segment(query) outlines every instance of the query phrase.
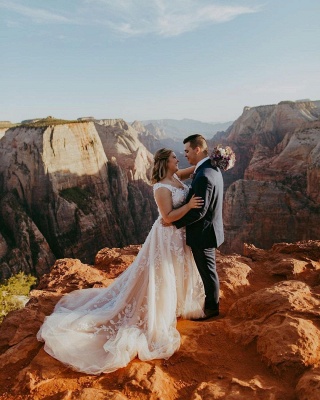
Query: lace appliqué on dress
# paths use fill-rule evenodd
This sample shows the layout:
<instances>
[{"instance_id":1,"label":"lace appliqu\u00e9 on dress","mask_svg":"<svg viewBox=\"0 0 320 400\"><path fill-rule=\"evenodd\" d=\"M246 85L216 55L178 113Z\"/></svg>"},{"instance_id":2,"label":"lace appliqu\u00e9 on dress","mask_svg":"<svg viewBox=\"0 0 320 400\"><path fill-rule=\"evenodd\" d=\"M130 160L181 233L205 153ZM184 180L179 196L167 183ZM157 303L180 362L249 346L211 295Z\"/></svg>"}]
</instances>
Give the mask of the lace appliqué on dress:
<instances>
[{"instance_id":1,"label":"lace appliqu\u00e9 on dress","mask_svg":"<svg viewBox=\"0 0 320 400\"><path fill-rule=\"evenodd\" d=\"M176 328L177 317L196 318L203 316L204 296L203 285L190 249L185 243L185 228L178 229L173 226L163 227L159 215L135 260L109 287L78 290L64 296L56 306L54 311L45 321L37 335L38 340L45 341L45 350L54 357L77 371L93 374L113 371L126 365L137 356L142 360L168 358L180 347L180 335ZM154 185L154 190L162 186L168 187L172 194L173 207L177 208L184 204L189 190L187 186L178 188L158 183Z\"/></svg>"}]
</instances>

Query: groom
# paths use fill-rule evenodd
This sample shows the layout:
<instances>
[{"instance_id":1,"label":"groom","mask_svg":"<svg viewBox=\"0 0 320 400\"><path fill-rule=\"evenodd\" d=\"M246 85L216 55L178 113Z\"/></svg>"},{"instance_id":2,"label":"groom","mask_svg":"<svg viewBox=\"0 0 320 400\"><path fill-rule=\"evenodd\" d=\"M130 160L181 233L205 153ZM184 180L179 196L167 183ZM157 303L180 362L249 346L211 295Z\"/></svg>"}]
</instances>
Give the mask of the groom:
<instances>
[{"instance_id":1,"label":"groom","mask_svg":"<svg viewBox=\"0 0 320 400\"><path fill-rule=\"evenodd\" d=\"M194 194L204 199L204 206L200 209L191 209L184 217L172 223L178 228L186 226L186 242L191 248L195 261L203 282L205 291L205 307L204 311L205 315L201 320L204 320L219 315L219 278L216 270L215 249L224 242L224 236L222 214L223 192L223 179L220 169L211 165L211 161L208 155L208 150L205 138L199 134L195 134L187 137L183 142L185 147L185 156L188 160L190 164L196 166L193 176L194 176L189 194L187 200Z\"/></svg>"}]
</instances>

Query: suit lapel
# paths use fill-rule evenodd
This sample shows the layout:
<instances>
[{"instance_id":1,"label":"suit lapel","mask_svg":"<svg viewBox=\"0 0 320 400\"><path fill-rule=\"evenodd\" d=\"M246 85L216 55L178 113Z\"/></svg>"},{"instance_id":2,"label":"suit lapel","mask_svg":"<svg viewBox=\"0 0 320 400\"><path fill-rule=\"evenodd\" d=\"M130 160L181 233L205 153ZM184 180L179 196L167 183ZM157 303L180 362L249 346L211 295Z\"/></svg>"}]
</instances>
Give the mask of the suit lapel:
<instances>
[{"instance_id":1,"label":"suit lapel","mask_svg":"<svg viewBox=\"0 0 320 400\"><path fill-rule=\"evenodd\" d=\"M204 168L213 166L211 164L210 158L209 160L207 160L199 166L194 174L193 179L194 180L199 172Z\"/></svg>"}]
</instances>

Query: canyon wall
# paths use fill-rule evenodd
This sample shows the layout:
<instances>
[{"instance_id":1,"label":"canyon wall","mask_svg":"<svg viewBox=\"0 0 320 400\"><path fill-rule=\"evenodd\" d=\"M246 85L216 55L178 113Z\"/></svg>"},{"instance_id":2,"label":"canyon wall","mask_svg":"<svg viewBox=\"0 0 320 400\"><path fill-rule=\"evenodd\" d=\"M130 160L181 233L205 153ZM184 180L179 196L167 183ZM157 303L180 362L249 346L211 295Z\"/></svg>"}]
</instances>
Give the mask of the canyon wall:
<instances>
[{"instance_id":1,"label":"canyon wall","mask_svg":"<svg viewBox=\"0 0 320 400\"><path fill-rule=\"evenodd\" d=\"M139 244L144 241L157 215L150 179L152 164L152 152L161 147L173 147L180 159L184 159L183 155L168 142L155 137L137 121L131 125L120 119L111 119L75 121L59 121L50 118L0 130L0 281L21 270L39 276L49 271L55 259L66 257L78 258L83 262L92 262L94 256L102 247L120 247L130 244ZM225 242L219 250L226 253L243 253L243 243L250 243L262 248L269 248L275 243L319 238L320 232L320 102L284 102L274 105L245 108L242 114L227 131L218 133L209 143L210 147L218 143L231 146L235 151L237 160L234 168L224 173L225 189L224 215L225 231ZM181 161L181 167L187 166Z\"/></svg>"},{"instance_id":2,"label":"canyon wall","mask_svg":"<svg viewBox=\"0 0 320 400\"><path fill-rule=\"evenodd\" d=\"M56 258L67 257L78 258L85 262L91 262L98 250L105 246L121 246L143 242L157 214L150 184L148 178L151 172L152 156L139 140L135 131L122 120L111 120L107 123L83 122L56 124L51 120L7 129L0 142L0 279L4 279L20 270L40 276L49 270Z\"/></svg>"},{"instance_id":3,"label":"canyon wall","mask_svg":"<svg viewBox=\"0 0 320 400\"><path fill-rule=\"evenodd\" d=\"M320 173L320 102L282 102L276 105L253 107L245 107L243 113L227 132L221 133L210 142L211 146L220 143L231 146L236 154L236 164L234 168L224 173L225 183L225 201L224 216L226 241L221 247L221 251L242 253L243 243L250 243L263 248L270 248L274 242L293 241L318 238L320 234L320 187L319 183Z\"/></svg>"}]
</instances>

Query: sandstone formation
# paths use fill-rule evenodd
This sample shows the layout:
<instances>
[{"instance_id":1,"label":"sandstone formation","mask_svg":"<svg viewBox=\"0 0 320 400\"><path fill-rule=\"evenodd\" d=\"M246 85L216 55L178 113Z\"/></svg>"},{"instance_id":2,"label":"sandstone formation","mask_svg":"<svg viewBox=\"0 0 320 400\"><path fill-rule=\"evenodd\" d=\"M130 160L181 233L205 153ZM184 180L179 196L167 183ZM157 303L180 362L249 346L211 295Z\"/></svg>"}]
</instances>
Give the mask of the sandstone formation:
<instances>
[{"instance_id":1,"label":"sandstone formation","mask_svg":"<svg viewBox=\"0 0 320 400\"><path fill-rule=\"evenodd\" d=\"M244 109L243 113L227 131L218 135L211 142L211 146L220 143L231 146L236 154L236 166L224 174L225 182L225 232L226 240L221 250L225 252L242 252L244 242L252 243L259 247L270 248L273 243L284 241L293 241L320 238L320 187L319 183L320 173L320 101L314 102L282 102L277 105L262 106Z\"/></svg>"},{"instance_id":2,"label":"sandstone formation","mask_svg":"<svg viewBox=\"0 0 320 400\"><path fill-rule=\"evenodd\" d=\"M179 160L179 168L185 168L190 166L184 155L184 147L182 139L177 139L170 136L166 136L163 134L159 133L154 129L149 130L150 127L148 123L145 127L140 121L133 121L132 126L138 133L139 140L143 143L146 148L153 154L161 148L167 148L173 150L176 154Z\"/></svg>"},{"instance_id":3,"label":"sandstone formation","mask_svg":"<svg viewBox=\"0 0 320 400\"><path fill-rule=\"evenodd\" d=\"M117 161L128 175L129 181L138 180L149 181L153 161L153 157L140 142L137 131L123 120L119 119L120 120L101 120L95 125L99 135L106 155L109 160Z\"/></svg>"},{"instance_id":4,"label":"sandstone formation","mask_svg":"<svg viewBox=\"0 0 320 400\"><path fill-rule=\"evenodd\" d=\"M222 246L223 251L242 253L245 242L269 249L274 243L288 241L305 240L311 238L318 238L320 233L320 207L315 205L308 197L297 191L292 190L290 186L280 183L270 181L256 180L247 180L239 179L230 186L226 192L224 204L224 224L226 241Z\"/></svg>"},{"instance_id":5,"label":"sandstone formation","mask_svg":"<svg viewBox=\"0 0 320 400\"><path fill-rule=\"evenodd\" d=\"M0 139L4 136L7 129L3 128L2 130L0 127Z\"/></svg>"},{"instance_id":6,"label":"sandstone formation","mask_svg":"<svg viewBox=\"0 0 320 400\"><path fill-rule=\"evenodd\" d=\"M1 128L0 135L0 281L21 270L39 275L47 271L54 259L65 257L79 258L84 262L92 262L98 250L106 246L116 247L143 242L157 215L150 179L153 153L161 147L172 148L180 159L180 168L188 166L184 156L182 143L172 138L162 138L162 133L150 132L147 127L137 121L131 125L121 119L111 119L75 121L62 121L49 117L44 120L35 119L19 126ZM219 143L230 145L235 151L237 160L234 168L224 173L225 185L225 242L220 249L224 253L243 253L243 243L250 243L262 248L270 248L274 242L286 242L319 238L320 232L320 121L320 102L282 102L277 105L253 107L245 107L243 113L226 132L218 132L210 142L210 146ZM24 255L19 247L23 243L23 249L29 248ZM15 209L19 211L14 218Z\"/></svg>"},{"instance_id":7,"label":"sandstone formation","mask_svg":"<svg viewBox=\"0 0 320 400\"><path fill-rule=\"evenodd\" d=\"M21 205L14 194L8 192L0 201L0 217L5 227L12 227L10 232L12 236L5 239L1 234L0 239L0 260L2 260L0 264L0 281L7 279L13 274L23 271L34 276L41 276L49 271L56 258L50 248L48 243L35 224Z\"/></svg>"},{"instance_id":8,"label":"sandstone formation","mask_svg":"<svg viewBox=\"0 0 320 400\"><path fill-rule=\"evenodd\" d=\"M157 214L149 179L151 168L152 156L139 140L137 132L122 120L111 120L95 123L91 121L66 123L55 123L54 119L50 118L43 121L8 129L0 141L0 192L2 196L0 212L0 235L1 250L0 265L1 277L5 278L21 270L41 276L52 263L53 258L72 257L91 262L99 249L105 246L119 246L143 242ZM20 215L27 227L21 230L17 221ZM22 250L20 246L21 242L26 243ZM13 215L16 207L17 216Z\"/></svg>"},{"instance_id":9,"label":"sandstone formation","mask_svg":"<svg viewBox=\"0 0 320 400\"><path fill-rule=\"evenodd\" d=\"M45 316L51 313L55 304L62 295L76 289L106 286L131 263L139 250L139 245L122 248L104 248L97 254L94 266L82 264L79 260L63 259L56 261L49 274L44 275L36 289L32 291L30 300L24 309L10 313L0 327L0 400L80 399L147 400L151 399L160 400L190 399L195 400L221 399L294 400L319 400L320 364L320 241L306 241L288 244L280 242L267 251L251 245L245 245L244 256L217 254L217 265L221 282L221 317L204 322L190 321L179 319L178 327L182 340L181 348L169 359L144 362L136 359L126 367L112 373L95 376L75 372L64 366L44 352L42 343L38 343L35 336Z\"/></svg>"}]
</instances>

